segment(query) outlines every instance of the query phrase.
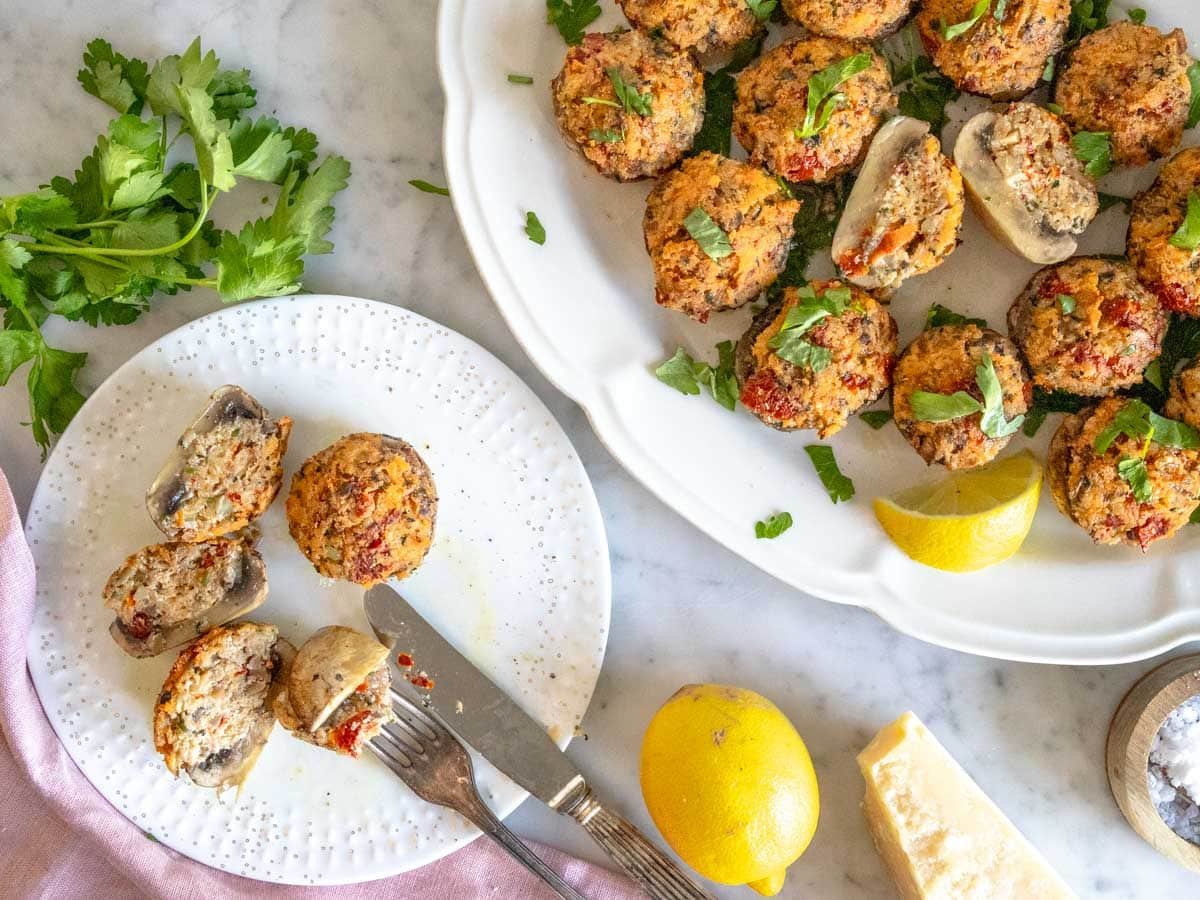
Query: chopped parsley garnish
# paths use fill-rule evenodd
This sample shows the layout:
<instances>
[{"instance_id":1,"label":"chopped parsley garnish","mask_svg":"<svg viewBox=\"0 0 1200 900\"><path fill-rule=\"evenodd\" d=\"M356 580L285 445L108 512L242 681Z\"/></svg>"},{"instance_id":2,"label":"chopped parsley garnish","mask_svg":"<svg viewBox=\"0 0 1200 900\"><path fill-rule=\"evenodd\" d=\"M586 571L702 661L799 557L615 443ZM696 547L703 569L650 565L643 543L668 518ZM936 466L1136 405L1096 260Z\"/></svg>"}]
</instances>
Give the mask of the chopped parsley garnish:
<instances>
[{"instance_id":1,"label":"chopped parsley garnish","mask_svg":"<svg viewBox=\"0 0 1200 900\"><path fill-rule=\"evenodd\" d=\"M1195 61L1188 67L1187 74L1189 79L1191 96L1188 116L1184 127L1190 129L1200 123L1200 61Z\"/></svg>"},{"instance_id":2,"label":"chopped parsley garnish","mask_svg":"<svg viewBox=\"0 0 1200 900\"><path fill-rule=\"evenodd\" d=\"M634 113L642 117L650 116L652 109L652 95L648 92L644 94L639 93L636 87L625 81L619 69L613 67L606 70L621 107L627 112Z\"/></svg>"},{"instance_id":3,"label":"chopped parsley garnish","mask_svg":"<svg viewBox=\"0 0 1200 900\"><path fill-rule=\"evenodd\" d=\"M1194 251L1200 246L1200 192L1194 189L1189 192L1187 200L1187 208L1184 220L1169 240L1170 245L1183 250Z\"/></svg>"},{"instance_id":4,"label":"chopped parsley garnish","mask_svg":"<svg viewBox=\"0 0 1200 900\"><path fill-rule=\"evenodd\" d=\"M449 196L449 192L448 188L436 185L421 179L410 179L407 184L422 192L444 196Z\"/></svg>"},{"instance_id":5,"label":"chopped parsley garnish","mask_svg":"<svg viewBox=\"0 0 1200 900\"><path fill-rule=\"evenodd\" d=\"M1077 43L1084 37L1108 25L1107 15L1111 0L1071 0L1071 11L1067 35L1067 47Z\"/></svg>"},{"instance_id":6,"label":"chopped parsley garnish","mask_svg":"<svg viewBox=\"0 0 1200 900\"><path fill-rule=\"evenodd\" d=\"M784 511L770 516L764 521L756 521L755 526L755 538L760 539L773 539L778 537L793 526L793 518L789 512Z\"/></svg>"},{"instance_id":7,"label":"chopped parsley garnish","mask_svg":"<svg viewBox=\"0 0 1200 900\"><path fill-rule=\"evenodd\" d=\"M735 372L735 344L727 339L716 345L720 362L715 368L706 363L694 360L683 348L678 348L674 356L663 363L654 371L658 379L686 395L699 394L701 385L707 386L716 401L731 411L735 408L739 394L738 384Z\"/></svg>"},{"instance_id":8,"label":"chopped parsley garnish","mask_svg":"<svg viewBox=\"0 0 1200 900\"><path fill-rule=\"evenodd\" d=\"M820 444L811 444L804 447L822 484L833 503L848 501L853 498L855 491L853 481L840 471L832 447Z\"/></svg>"},{"instance_id":9,"label":"chopped parsley garnish","mask_svg":"<svg viewBox=\"0 0 1200 900\"><path fill-rule=\"evenodd\" d=\"M874 430L879 430L892 420L893 416L890 410L871 410L859 414L859 418Z\"/></svg>"},{"instance_id":10,"label":"chopped parsley garnish","mask_svg":"<svg viewBox=\"0 0 1200 900\"><path fill-rule=\"evenodd\" d=\"M827 367L833 359L829 349L811 343L805 336L818 322L829 316L840 316L851 303L851 291L845 287L829 288L818 296L812 287L807 285L798 289L800 301L788 311L779 332L768 340L768 347L774 350L778 357L790 363L818 372Z\"/></svg>"},{"instance_id":11,"label":"chopped parsley garnish","mask_svg":"<svg viewBox=\"0 0 1200 900\"><path fill-rule=\"evenodd\" d=\"M1057 60L1057 56L1050 56L1047 60L1041 78L1042 81L1048 83L1052 81L1055 75Z\"/></svg>"},{"instance_id":12,"label":"chopped parsley garnish","mask_svg":"<svg viewBox=\"0 0 1200 900\"><path fill-rule=\"evenodd\" d=\"M1152 499L1153 492L1149 482L1149 475L1144 458L1139 457L1122 457L1117 464L1118 475L1129 485L1136 500L1142 503L1147 502Z\"/></svg>"},{"instance_id":13,"label":"chopped parsley garnish","mask_svg":"<svg viewBox=\"0 0 1200 900\"><path fill-rule=\"evenodd\" d=\"M997 2L993 12L993 17L996 22L1002 22L1006 11L1008 0L997 0Z\"/></svg>"},{"instance_id":14,"label":"chopped parsley garnish","mask_svg":"<svg viewBox=\"0 0 1200 900\"><path fill-rule=\"evenodd\" d=\"M687 231L696 241L707 256L716 261L732 254L733 249L726 234L702 207L696 207L688 214L683 223Z\"/></svg>"},{"instance_id":15,"label":"chopped parsley garnish","mask_svg":"<svg viewBox=\"0 0 1200 900\"><path fill-rule=\"evenodd\" d=\"M531 76L511 73L507 75L507 80L509 83L521 85L530 85L534 83L534 80Z\"/></svg>"},{"instance_id":16,"label":"chopped parsley garnish","mask_svg":"<svg viewBox=\"0 0 1200 900\"><path fill-rule=\"evenodd\" d=\"M1098 192L1099 207L1099 211L1102 212L1113 206L1120 204L1124 206L1127 211L1131 208L1132 198L1122 196L1104 192Z\"/></svg>"},{"instance_id":17,"label":"chopped parsley garnish","mask_svg":"<svg viewBox=\"0 0 1200 900\"><path fill-rule=\"evenodd\" d=\"M1033 407L1026 414L1022 429L1023 433L1028 437L1034 437L1043 423L1048 413L1046 409Z\"/></svg>"},{"instance_id":18,"label":"chopped parsley garnish","mask_svg":"<svg viewBox=\"0 0 1200 900\"><path fill-rule=\"evenodd\" d=\"M1099 454L1105 453L1119 437L1124 436L1136 441L1143 441L1143 447L1140 455L1144 456L1150 441L1169 447L1181 449L1194 449L1200 447L1200 434L1187 424L1166 418L1156 413L1143 401L1136 399L1129 401L1118 411L1111 424L1098 435L1092 448Z\"/></svg>"},{"instance_id":19,"label":"chopped parsley garnish","mask_svg":"<svg viewBox=\"0 0 1200 900\"><path fill-rule=\"evenodd\" d=\"M968 31L985 15L989 8L991 0L977 0L970 12L969 17L965 20L956 24L949 24L940 19L937 24L943 40L948 41L955 39ZM996 17L998 22L1000 17Z\"/></svg>"},{"instance_id":20,"label":"chopped parsley garnish","mask_svg":"<svg viewBox=\"0 0 1200 900\"><path fill-rule=\"evenodd\" d=\"M916 390L910 397L910 404L917 421L940 422L954 420L977 412L981 414L979 426L986 436L996 439L1009 436L1019 429L1024 421L1024 415L1019 415L1010 420L1005 419L1003 404L1003 392L990 355L984 353L976 370L976 383L984 397L982 403L970 394L961 390L948 395Z\"/></svg>"},{"instance_id":21,"label":"chopped parsley garnish","mask_svg":"<svg viewBox=\"0 0 1200 900\"><path fill-rule=\"evenodd\" d=\"M901 114L929 122L933 134L940 135L947 121L946 106L959 97L959 92L951 80L939 72L928 57L917 56L896 71L895 76L904 80L897 80L897 87L903 87L898 97L898 107Z\"/></svg>"},{"instance_id":22,"label":"chopped parsley garnish","mask_svg":"<svg viewBox=\"0 0 1200 900\"><path fill-rule=\"evenodd\" d=\"M850 78L868 69L872 64L872 52L864 51L837 62L814 74L808 79L805 121L793 130L795 137L802 140L815 136L827 126L833 114L845 99L845 95L834 90Z\"/></svg>"},{"instance_id":23,"label":"chopped parsley garnish","mask_svg":"<svg viewBox=\"0 0 1200 900\"><path fill-rule=\"evenodd\" d=\"M765 23L771 16L777 5L777 0L746 0L746 3L758 22Z\"/></svg>"},{"instance_id":24,"label":"chopped parsley garnish","mask_svg":"<svg viewBox=\"0 0 1200 900\"><path fill-rule=\"evenodd\" d=\"M1056 297L1056 301L1061 311L1065 315L1070 315L1075 311L1077 304L1075 298L1070 295L1059 293Z\"/></svg>"},{"instance_id":25,"label":"chopped parsley garnish","mask_svg":"<svg viewBox=\"0 0 1200 900\"><path fill-rule=\"evenodd\" d=\"M817 252L830 246L837 225L848 198L853 181L849 175L824 185L787 183L792 196L803 203L793 220L794 233L790 250L783 271L770 288L769 295L773 297L786 288L804 285L808 282L807 269L813 257Z\"/></svg>"},{"instance_id":26,"label":"chopped parsley garnish","mask_svg":"<svg viewBox=\"0 0 1200 900\"><path fill-rule=\"evenodd\" d=\"M1149 363L1145 368L1143 372L1143 378L1161 392L1165 392L1166 388L1164 382L1162 370L1161 358L1156 358Z\"/></svg>"},{"instance_id":27,"label":"chopped parsley garnish","mask_svg":"<svg viewBox=\"0 0 1200 900\"><path fill-rule=\"evenodd\" d=\"M762 44L762 36L745 40L735 48L729 62L722 68L704 74L705 113L703 124L692 145L691 156L707 150L729 157L732 145L731 132L733 109L736 91L736 80L733 76L757 56Z\"/></svg>"},{"instance_id":28,"label":"chopped parsley garnish","mask_svg":"<svg viewBox=\"0 0 1200 900\"><path fill-rule=\"evenodd\" d=\"M555 26L566 43L570 45L575 45L581 42L587 27L601 15L601 11L598 0L546 0L547 22Z\"/></svg>"},{"instance_id":29,"label":"chopped parsley garnish","mask_svg":"<svg viewBox=\"0 0 1200 900\"><path fill-rule=\"evenodd\" d=\"M1062 116L1066 110L1060 105L1053 102L1047 102L1044 107L1052 113L1058 116Z\"/></svg>"},{"instance_id":30,"label":"chopped parsley garnish","mask_svg":"<svg viewBox=\"0 0 1200 900\"><path fill-rule=\"evenodd\" d=\"M1078 132L1071 137L1071 145L1076 157L1085 164L1085 172L1094 179L1098 179L1109 173L1113 167L1111 137L1110 132Z\"/></svg>"},{"instance_id":31,"label":"chopped parsley garnish","mask_svg":"<svg viewBox=\"0 0 1200 900\"><path fill-rule=\"evenodd\" d=\"M1147 16L1146 10L1141 8L1132 8L1127 11L1128 18L1135 23L1141 25L1145 23Z\"/></svg>"},{"instance_id":32,"label":"chopped parsley garnish","mask_svg":"<svg viewBox=\"0 0 1200 900\"><path fill-rule=\"evenodd\" d=\"M533 211L528 211L526 215L525 233L531 242L540 245L544 245L546 238L546 233L544 228L537 216Z\"/></svg>"},{"instance_id":33,"label":"chopped parsley garnish","mask_svg":"<svg viewBox=\"0 0 1200 900\"><path fill-rule=\"evenodd\" d=\"M623 141L624 135L621 131L613 129L593 129L589 131L589 139L601 143L613 143Z\"/></svg>"},{"instance_id":34,"label":"chopped parsley garnish","mask_svg":"<svg viewBox=\"0 0 1200 900\"><path fill-rule=\"evenodd\" d=\"M950 309L938 303L934 303L930 307L926 316L925 330L950 325L973 325L983 328L987 328L987 321L981 318L969 318Z\"/></svg>"},{"instance_id":35,"label":"chopped parsley garnish","mask_svg":"<svg viewBox=\"0 0 1200 900\"><path fill-rule=\"evenodd\" d=\"M1033 402L1028 412L1022 430L1029 437L1034 437L1048 413L1074 413L1085 407L1091 401L1087 398L1061 391L1048 392L1035 387Z\"/></svg>"}]
</instances>

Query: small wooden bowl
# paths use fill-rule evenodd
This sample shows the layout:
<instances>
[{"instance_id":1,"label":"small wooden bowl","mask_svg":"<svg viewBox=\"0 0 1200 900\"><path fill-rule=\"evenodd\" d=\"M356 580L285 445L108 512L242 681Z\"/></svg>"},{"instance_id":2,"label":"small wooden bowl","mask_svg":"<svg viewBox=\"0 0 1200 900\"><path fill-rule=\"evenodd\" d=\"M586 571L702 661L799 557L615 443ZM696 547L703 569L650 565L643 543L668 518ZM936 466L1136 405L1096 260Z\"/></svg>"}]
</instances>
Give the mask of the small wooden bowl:
<instances>
[{"instance_id":1,"label":"small wooden bowl","mask_svg":"<svg viewBox=\"0 0 1200 900\"><path fill-rule=\"evenodd\" d=\"M1200 846L1183 839L1166 825L1150 798L1147 777L1148 760L1152 741L1165 718L1185 700L1200 693L1200 655L1191 655L1174 659L1151 671L1132 687L1116 710L1109 729L1106 750L1107 773L1111 791L1124 816L1134 830L1163 856L1189 869L1200 872Z\"/></svg>"}]
</instances>

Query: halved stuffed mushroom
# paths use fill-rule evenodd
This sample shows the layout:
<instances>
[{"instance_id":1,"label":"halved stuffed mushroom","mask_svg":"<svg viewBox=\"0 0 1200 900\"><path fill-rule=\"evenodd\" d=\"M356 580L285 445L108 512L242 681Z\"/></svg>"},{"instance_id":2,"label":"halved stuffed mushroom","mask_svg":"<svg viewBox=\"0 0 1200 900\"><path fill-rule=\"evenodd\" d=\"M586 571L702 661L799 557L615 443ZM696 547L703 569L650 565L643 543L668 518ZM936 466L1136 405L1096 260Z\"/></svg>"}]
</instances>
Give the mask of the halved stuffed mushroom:
<instances>
[{"instance_id":1,"label":"halved stuffed mushroom","mask_svg":"<svg viewBox=\"0 0 1200 900\"><path fill-rule=\"evenodd\" d=\"M295 650L271 624L243 622L214 628L186 647L180 654L167 677L155 705L153 730L156 749L173 775L186 774L196 785L221 789L242 784L258 758L276 719L271 707Z\"/></svg>"},{"instance_id":2,"label":"halved stuffed mushroom","mask_svg":"<svg viewBox=\"0 0 1200 900\"><path fill-rule=\"evenodd\" d=\"M388 650L372 638L344 626L329 626L316 631L298 650L285 682L285 687L274 700L274 710L281 724L296 736L317 746L357 758L364 745L393 719L390 702L390 673L387 662Z\"/></svg>"},{"instance_id":3,"label":"halved stuffed mushroom","mask_svg":"<svg viewBox=\"0 0 1200 900\"><path fill-rule=\"evenodd\" d=\"M974 209L991 231L1015 252L1038 264L1058 263L1074 254L1078 246L1075 236L1083 232L1099 211L1098 190L1071 147L1071 134L1065 123L1048 109L1029 103L1016 103L1003 110L982 112L965 123L953 151Z\"/></svg>"},{"instance_id":4,"label":"halved stuffed mushroom","mask_svg":"<svg viewBox=\"0 0 1200 900\"><path fill-rule=\"evenodd\" d=\"M109 578L103 590L104 604L116 614L109 633L124 651L135 657L149 657L184 643L214 627L251 612L267 598L268 586L266 569L261 556L247 538L218 538L199 543L174 542L147 546L130 556Z\"/></svg>"},{"instance_id":5,"label":"halved stuffed mushroom","mask_svg":"<svg viewBox=\"0 0 1200 900\"><path fill-rule=\"evenodd\" d=\"M580 44L569 48L562 68L551 84L555 116L563 136L601 173L622 182L656 176L672 166L688 151L703 123L705 108L703 73L689 52L680 52L666 42L634 30L587 34Z\"/></svg>"},{"instance_id":6,"label":"halved stuffed mushroom","mask_svg":"<svg viewBox=\"0 0 1200 900\"><path fill-rule=\"evenodd\" d=\"M736 308L756 298L775 281L784 268L793 234L793 220L801 205L773 178L759 167L708 152L687 159L676 169L660 178L648 197L644 221L645 244L655 269L655 298L658 305L678 310L704 323L712 312ZM703 247L691 233L688 226L698 209L728 236L728 253L718 254Z\"/></svg>"},{"instance_id":7,"label":"halved stuffed mushroom","mask_svg":"<svg viewBox=\"0 0 1200 900\"><path fill-rule=\"evenodd\" d=\"M836 281L823 281L800 288L787 288L775 302L758 314L737 345L736 364L742 404L765 423L781 430L814 429L824 438L840 430L851 415L873 402L888 388L897 348L897 326L886 308L864 290Z\"/></svg>"},{"instance_id":8,"label":"halved stuffed mushroom","mask_svg":"<svg viewBox=\"0 0 1200 900\"><path fill-rule=\"evenodd\" d=\"M941 264L956 247L965 204L961 174L955 165L941 151L939 140L929 134L929 123L909 117L898 117L888 122L876 135L834 235L830 252L841 273L851 282L869 289L896 289L904 280L931 270Z\"/></svg>"},{"instance_id":9,"label":"halved stuffed mushroom","mask_svg":"<svg viewBox=\"0 0 1200 900\"><path fill-rule=\"evenodd\" d=\"M283 459L293 424L289 417L273 419L257 401L239 386L225 385L213 393L205 409L181 437L146 495L147 508L156 526L170 539L191 542L202 541L242 529L262 515L277 495L283 479Z\"/></svg>"}]
</instances>

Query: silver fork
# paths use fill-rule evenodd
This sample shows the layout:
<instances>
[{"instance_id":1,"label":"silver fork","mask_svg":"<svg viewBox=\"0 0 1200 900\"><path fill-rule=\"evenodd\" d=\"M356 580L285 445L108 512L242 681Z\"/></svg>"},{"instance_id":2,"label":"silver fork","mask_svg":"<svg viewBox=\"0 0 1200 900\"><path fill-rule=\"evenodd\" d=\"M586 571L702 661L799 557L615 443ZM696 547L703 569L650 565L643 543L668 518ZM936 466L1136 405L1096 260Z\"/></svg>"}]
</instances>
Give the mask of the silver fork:
<instances>
[{"instance_id":1,"label":"silver fork","mask_svg":"<svg viewBox=\"0 0 1200 900\"><path fill-rule=\"evenodd\" d=\"M587 900L549 867L516 835L503 825L482 800L475 785L472 762L464 747L447 729L434 712L420 708L393 690L392 709L397 721L384 727L382 732L366 744L422 800L455 810L469 820L565 900Z\"/></svg>"}]
</instances>

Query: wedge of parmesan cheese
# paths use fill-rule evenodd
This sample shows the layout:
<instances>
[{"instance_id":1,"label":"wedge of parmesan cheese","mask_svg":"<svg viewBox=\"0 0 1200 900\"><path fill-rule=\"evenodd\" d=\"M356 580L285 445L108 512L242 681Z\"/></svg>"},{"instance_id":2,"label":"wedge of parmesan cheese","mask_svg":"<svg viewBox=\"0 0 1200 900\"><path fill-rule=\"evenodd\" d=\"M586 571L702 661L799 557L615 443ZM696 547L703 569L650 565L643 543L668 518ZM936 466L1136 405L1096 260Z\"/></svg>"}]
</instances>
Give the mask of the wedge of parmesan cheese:
<instances>
[{"instance_id":1,"label":"wedge of parmesan cheese","mask_svg":"<svg viewBox=\"0 0 1200 900\"><path fill-rule=\"evenodd\" d=\"M881 730L857 758L867 785L862 809L873 839L901 895L908 900L1057 900L1076 896L915 715L909 711Z\"/></svg>"}]
</instances>

